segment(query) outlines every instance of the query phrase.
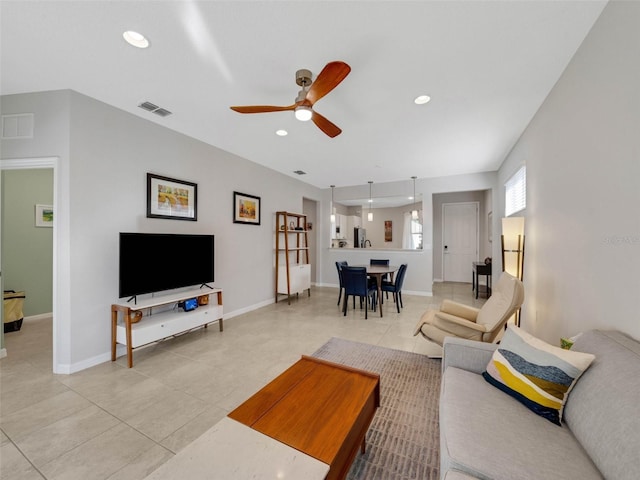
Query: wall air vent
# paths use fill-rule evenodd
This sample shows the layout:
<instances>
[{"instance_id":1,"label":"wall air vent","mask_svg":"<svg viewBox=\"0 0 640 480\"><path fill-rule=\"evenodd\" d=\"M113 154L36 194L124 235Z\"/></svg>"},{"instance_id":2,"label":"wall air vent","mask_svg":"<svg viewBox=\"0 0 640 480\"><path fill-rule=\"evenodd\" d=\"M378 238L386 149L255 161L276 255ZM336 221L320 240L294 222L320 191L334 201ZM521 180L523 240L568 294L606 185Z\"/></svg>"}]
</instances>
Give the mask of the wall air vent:
<instances>
[{"instance_id":1,"label":"wall air vent","mask_svg":"<svg viewBox=\"0 0 640 480\"><path fill-rule=\"evenodd\" d=\"M34 132L34 113L25 113L23 114L12 114L2 115L1 136L2 139L24 139L33 138Z\"/></svg>"},{"instance_id":2,"label":"wall air vent","mask_svg":"<svg viewBox=\"0 0 640 480\"><path fill-rule=\"evenodd\" d=\"M301 170L297 170L292 173L294 173L298 175L304 175L307 173Z\"/></svg>"},{"instance_id":3,"label":"wall air vent","mask_svg":"<svg viewBox=\"0 0 640 480\"><path fill-rule=\"evenodd\" d=\"M163 117L165 117L172 114L173 113L164 108L158 106L150 102L146 101L138 105L141 108L145 110Z\"/></svg>"}]
</instances>

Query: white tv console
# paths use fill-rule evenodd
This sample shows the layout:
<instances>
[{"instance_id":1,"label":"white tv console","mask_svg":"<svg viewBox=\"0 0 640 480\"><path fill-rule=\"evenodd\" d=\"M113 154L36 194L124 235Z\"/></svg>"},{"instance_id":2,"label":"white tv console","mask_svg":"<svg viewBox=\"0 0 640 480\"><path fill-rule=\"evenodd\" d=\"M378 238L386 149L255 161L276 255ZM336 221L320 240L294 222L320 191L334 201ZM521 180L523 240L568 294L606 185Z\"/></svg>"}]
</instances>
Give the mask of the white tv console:
<instances>
[{"instance_id":1,"label":"white tv console","mask_svg":"<svg viewBox=\"0 0 640 480\"><path fill-rule=\"evenodd\" d=\"M151 298L139 301L135 304L125 302L112 304L111 309L112 331L112 361L116 361L116 344L122 344L127 346L128 368L133 367L133 349L203 326L207 328L208 324L218 320L221 333L223 329L223 314L222 289L217 288L211 289L195 289ZM177 304L187 299L200 297L205 295L209 297L209 303L188 312L178 308ZM165 306L175 304L175 309L153 313L153 307ZM131 313L139 311L143 313L143 317L136 323L131 322ZM122 319L118 320L120 311Z\"/></svg>"}]
</instances>

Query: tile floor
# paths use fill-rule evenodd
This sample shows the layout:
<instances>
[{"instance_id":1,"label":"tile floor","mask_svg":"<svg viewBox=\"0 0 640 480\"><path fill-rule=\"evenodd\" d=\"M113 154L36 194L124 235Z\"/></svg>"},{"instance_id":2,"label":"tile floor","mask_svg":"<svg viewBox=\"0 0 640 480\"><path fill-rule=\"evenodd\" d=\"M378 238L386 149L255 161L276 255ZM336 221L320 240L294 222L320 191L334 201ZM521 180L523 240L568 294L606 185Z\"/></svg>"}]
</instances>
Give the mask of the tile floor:
<instances>
[{"instance_id":1,"label":"tile floor","mask_svg":"<svg viewBox=\"0 0 640 480\"><path fill-rule=\"evenodd\" d=\"M51 319L25 322L21 331L4 335L8 357L0 360L0 480L44 479L142 479L207 430L239 404L305 354L311 354L332 337L336 337L420 353L427 353L428 343L420 337L412 336L413 329L424 310L446 298L480 307L485 300L473 298L470 283L441 283L434 285L434 297L403 295L404 307L399 315L391 298L385 302L383 319L376 312L364 320L364 311L350 308L345 318L337 305L337 288L313 287L311 297L302 294L288 306L286 300L228 320L222 333L215 325L134 351L134 368L126 369L126 356L71 375L52 375Z\"/></svg>"}]
</instances>

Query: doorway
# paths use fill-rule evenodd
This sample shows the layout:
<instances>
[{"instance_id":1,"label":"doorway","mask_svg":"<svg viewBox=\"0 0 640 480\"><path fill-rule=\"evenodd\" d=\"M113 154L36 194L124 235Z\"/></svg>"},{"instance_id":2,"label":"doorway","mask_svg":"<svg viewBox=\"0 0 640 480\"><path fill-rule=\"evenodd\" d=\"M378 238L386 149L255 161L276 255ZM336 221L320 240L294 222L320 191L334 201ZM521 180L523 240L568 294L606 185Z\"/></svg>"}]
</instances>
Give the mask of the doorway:
<instances>
[{"instance_id":1,"label":"doorway","mask_svg":"<svg viewBox=\"0 0 640 480\"><path fill-rule=\"evenodd\" d=\"M451 282L469 282L472 262L477 260L478 256L479 224L479 202L464 202L460 203L443 203L442 223L443 239L443 280Z\"/></svg>"},{"instance_id":2,"label":"doorway","mask_svg":"<svg viewBox=\"0 0 640 480\"><path fill-rule=\"evenodd\" d=\"M46 268L47 272L39 272L39 275L48 277L44 283L48 283L48 288L42 286L42 281L37 282L36 291L48 291L49 298L44 299L46 312L30 316L28 310L24 316L36 318L53 316L53 334L50 340L52 345L52 362L54 374L63 372L56 372L56 289L55 278L57 259L56 221L54 214L53 228L48 228L51 239L46 248L50 250L49 262ZM50 190L47 203L55 208L57 201L57 175L58 157L41 157L43 158L15 159L0 160L0 167L3 172L17 171L27 174L31 169L35 172L49 172L48 181ZM0 194L2 198L2 211L13 207L4 190ZM33 201L33 205L28 205L28 222L35 222L35 206L38 202ZM0 260L4 269L8 255L4 240L1 245L3 251ZM3 235L7 236L5 218L3 214L0 228ZM5 283L8 276L2 275L3 288L14 288ZM13 175L12 179L18 179L24 175ZM11 351L5 353L11 356ZM5 340L3 336L3 346Z\"/></svg>"}]
</instances>

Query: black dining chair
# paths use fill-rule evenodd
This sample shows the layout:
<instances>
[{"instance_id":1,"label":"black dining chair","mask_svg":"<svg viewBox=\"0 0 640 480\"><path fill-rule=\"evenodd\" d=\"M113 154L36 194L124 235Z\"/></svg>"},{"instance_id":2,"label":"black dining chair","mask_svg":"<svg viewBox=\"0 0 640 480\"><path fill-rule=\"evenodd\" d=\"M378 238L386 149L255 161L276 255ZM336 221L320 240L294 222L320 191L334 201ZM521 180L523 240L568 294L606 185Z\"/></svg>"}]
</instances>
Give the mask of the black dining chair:
<instances>
[{"instance_id":1,"label":"black dining chair","mask_svg":"<svg viewBox=\"0 0 640 480\"><path fill-rule=\"evenodd\" d=\"M341 298L344 287L343 282L341 269L345 266L349 266L347 261L337 261L335 262L336 266L338 275L339 283L339 295L337 305L340 305Z\"/></svg>"},{"instance_id":2,"label":"black dining chair","mask_svg":"<svg viewBox=\"0 0 640 480\"><path fill-rule=\"evenodd\" d=\"M387 259L370 259L370 265L378 265L389 266L391 260ZM389 274L386 274L382 276L382 280L385 281L389 281ZM371 277L370 282L370 283L377 287L376 279ZM388 293L386 293L386 297L388 298ZM380 300L382 303L382 298Z\"/></svg>"},{"instance_id":3,"label":"black dining chair","mask_svg":"<svg viewBox=\"0 0 640 480\"><path fill-rule=\"evenodd\" d=\"M405 274L407 268L407 264L402 264L399 268L394 282L382 281L381 290L385 292L392 292L394 300L396 303L398 313L400 313L400 308L403 308L401 292Z\"/></svg>"},{"instance_id":4,"label":"black dining chair","mask_svg":"<svg viewBox=\"0 0 640 480\"><path fill-rule=\"evenodd\" d=\"M370 265L380 265L389 266L390 262L390 260L388 259L370 259Z\"/></svg>"},{"instance_id":5,"label":"black dining chair","mask_svg":"<svg viewBox=\"0 0 640 480\"><path fill-rule=\"evenodd\" d=\"M343 266L341 269L345 295L343 305L343 315L346 316L349 295L353 296L353 304L355 310L355 296L360 297L360 303L361 309L363 300L365 301L365 319L368 318L368 313L369 301L371 301L371 307L373 310L376 300L377 288L369 285L366 271L366 267L357 267Z\"/></svg>"}]
</instances>

